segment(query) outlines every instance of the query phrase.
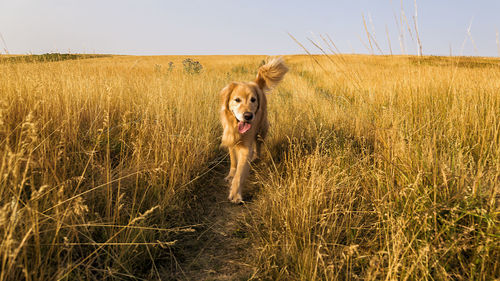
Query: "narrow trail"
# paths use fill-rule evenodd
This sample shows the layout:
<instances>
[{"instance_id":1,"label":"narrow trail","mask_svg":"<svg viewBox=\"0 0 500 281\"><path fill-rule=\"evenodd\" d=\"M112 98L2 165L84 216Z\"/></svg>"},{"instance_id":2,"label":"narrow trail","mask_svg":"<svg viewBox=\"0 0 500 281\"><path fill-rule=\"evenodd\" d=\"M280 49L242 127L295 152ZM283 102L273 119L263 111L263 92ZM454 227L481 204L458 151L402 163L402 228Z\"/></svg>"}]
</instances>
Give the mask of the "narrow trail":
<instances>
[{"instance_id":1,"label":"narrow trail","mask_svg":"<svg viewBox=\"0 0 500 281\"><path fill-rule=\"evenodd\" d=\"M187 215L193 218L193 222L197 225L194 232L180 234L174 247L172 253L175 264L164 270L162 279L169 280L247 280L251 277L254 270L246 261L251 247L249 239L241 221L242 216L248 211L248 203L237 205L230 203L227 198L228 192L228 185L224 178L229 169L229 156L200 178L192 189L191 208L187 211ZM251 198L256 191L255 185L250 184L251 178L244 187L244 199Z\"/></svg>"}]
</instances>

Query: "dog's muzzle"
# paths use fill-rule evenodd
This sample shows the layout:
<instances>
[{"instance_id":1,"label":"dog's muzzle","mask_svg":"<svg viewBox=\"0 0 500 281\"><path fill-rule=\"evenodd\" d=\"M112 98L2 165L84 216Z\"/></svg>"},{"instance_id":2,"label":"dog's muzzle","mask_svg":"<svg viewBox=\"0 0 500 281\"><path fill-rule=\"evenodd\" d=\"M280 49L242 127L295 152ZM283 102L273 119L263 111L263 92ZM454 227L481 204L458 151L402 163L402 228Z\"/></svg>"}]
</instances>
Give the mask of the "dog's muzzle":
<instances>
[{"instance_id":1,"label":"dog's muzzle","mask_svg":"<svg viewBox=\"0 0 500 281\"><path fill-rule=\"evenodd\" d=\"M245 121L249 122L250 121L254 118L254 114L251 112L245 112L243 115L243 116L245 120Z\"/></svg>"}]
</instances>

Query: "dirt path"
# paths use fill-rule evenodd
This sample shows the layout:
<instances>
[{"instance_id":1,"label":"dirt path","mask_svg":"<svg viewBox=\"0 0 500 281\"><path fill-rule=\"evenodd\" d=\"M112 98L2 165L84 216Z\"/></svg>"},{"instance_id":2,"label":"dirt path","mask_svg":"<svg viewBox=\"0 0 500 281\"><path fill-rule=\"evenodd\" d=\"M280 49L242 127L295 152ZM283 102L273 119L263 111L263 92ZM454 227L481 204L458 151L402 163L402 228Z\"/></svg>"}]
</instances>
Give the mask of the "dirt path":
<instances>
[{"instance_id":1,"label":"dirt path","mask_svg":"<svg viewBox=\"0 0 500 281\"><path fill-rule=\"evenodd\" d=\"M221 163L215 163L211 170L201 178L193 189L191 201L193 204L188 212L193 218L193 223L197 224L195 232L181 234L174 248L174 253L175 265L165 270L162 279L169 280L247 280L251 277L254 270L250 265L246 264L245 260L248 256L250 247L249 240L240 219L248 210L248 206L251 202L240 205L234 205L227 200L228 184L223 180L228 170L228 157ZM250 183L244 191L248 198L254 194L255 190Z\"/></svg>"}]
</instances>

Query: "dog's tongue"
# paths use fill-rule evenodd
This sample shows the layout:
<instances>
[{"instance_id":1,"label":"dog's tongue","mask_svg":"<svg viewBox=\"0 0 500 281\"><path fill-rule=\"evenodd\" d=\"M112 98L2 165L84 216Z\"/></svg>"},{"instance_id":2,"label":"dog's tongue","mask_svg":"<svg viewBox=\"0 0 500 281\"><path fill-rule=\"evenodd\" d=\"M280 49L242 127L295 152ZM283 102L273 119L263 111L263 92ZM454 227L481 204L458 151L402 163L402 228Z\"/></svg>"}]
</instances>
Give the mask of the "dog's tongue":
<instances>
[{"instance_id":1,"label":"dog's tongue","mask_svg":"<svg viewBox=\"0 0 500 281\"><path fill-rule=\"evenodd\" d=\"M238 122L238 127L239 133L243 134L248 131L251 127L251 123L241 122L242 121Z\"/></svg>"}]
</instances>

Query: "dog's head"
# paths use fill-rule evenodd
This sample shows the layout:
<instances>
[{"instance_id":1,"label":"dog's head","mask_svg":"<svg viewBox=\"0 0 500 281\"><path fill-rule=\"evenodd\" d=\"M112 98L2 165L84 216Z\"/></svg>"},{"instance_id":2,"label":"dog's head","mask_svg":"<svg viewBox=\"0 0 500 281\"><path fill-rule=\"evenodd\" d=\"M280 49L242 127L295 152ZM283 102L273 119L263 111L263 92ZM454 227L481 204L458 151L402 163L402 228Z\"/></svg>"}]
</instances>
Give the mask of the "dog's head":
<instances>
[{"instance_id":1,"label":"dog's head","mask_svg":"<svg viewBox=\"0 0 500 281\"><path fill-rule=\"evenodd\" d=\"M245 134L254 127L258 127L267 106L266 101L266 93L275 87L282 80L288 69L281 58L270 58L265 64L259 67L256 79L252 82L233 82L226 86L221 92L221 99L222 105L221 118L225 131L236 132L236 126L240 135ZM223 139L223 143L231 143L230 140L224 140L229 135L225 133Z\"/></svg>"},{"instance_id":2,"label":"dog's head","mask_svg":"<svg viewBox=\"0 0 500 281\"><path fill-rule=\"evenodd\" d=\"M256 83L251 82L249 83L231 83L223 89L221 93L223 105L222 109L230 113L234 117L237 124L239 133L243 134L250 130L254 121L255 121L263 100L264 100L263 93Z\"/></svg>"}]
</instances>

